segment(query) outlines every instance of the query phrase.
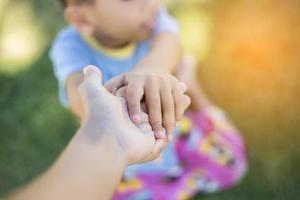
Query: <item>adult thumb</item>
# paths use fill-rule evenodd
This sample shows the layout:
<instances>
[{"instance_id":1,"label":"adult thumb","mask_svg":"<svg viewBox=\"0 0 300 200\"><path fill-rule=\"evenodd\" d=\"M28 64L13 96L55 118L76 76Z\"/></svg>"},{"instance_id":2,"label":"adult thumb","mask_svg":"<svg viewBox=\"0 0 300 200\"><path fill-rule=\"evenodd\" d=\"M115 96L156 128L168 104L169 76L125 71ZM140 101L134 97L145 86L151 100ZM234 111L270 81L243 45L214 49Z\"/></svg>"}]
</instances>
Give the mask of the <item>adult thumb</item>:
<instances>
[{"instance_id":1,"label":"adult thumb","mask_svg":"<svg viewBox=\"0 0 300 200\"><path fill-rule=\"evenodd\" d=\"M92 82L97 83L103 85L101 84L102 82L102 74L100 70L95 66L91 65L88 66L83 69L84 78L83 82Z\"/></svg>"},{"instance_id":2,"label":"adult thumb","mask_svg":"<svg viewBox=\"0 0 300 200\"><path fill-rule=\"evenodd\" d=\"M105 89L102 84L102 74L100 70L96 67L91 65L86 67L83 70L83 76L84 74L83 80L79 87L79 92L83 103L88 103L92 100L101 96L105 94L109 94Z\"/></svg>"}]
</instances>

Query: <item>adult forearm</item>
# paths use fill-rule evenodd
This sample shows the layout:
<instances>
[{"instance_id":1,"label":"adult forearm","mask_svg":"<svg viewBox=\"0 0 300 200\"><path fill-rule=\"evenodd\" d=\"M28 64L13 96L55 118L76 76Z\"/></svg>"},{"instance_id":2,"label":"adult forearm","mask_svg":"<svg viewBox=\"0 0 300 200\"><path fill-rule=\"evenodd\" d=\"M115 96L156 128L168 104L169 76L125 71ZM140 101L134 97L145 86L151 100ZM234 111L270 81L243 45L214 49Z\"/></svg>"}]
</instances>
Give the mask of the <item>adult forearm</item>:
<instances>
[{"instance_id":1,"label":"adult forearm","mask_svg":"<svg viewBox=\"0 0 300 200\"><path fill-rule=\"evenodd\" d=\"M116 139L109 136L103 136L103 138L94 138L95 134L86 134L86 132L90 132L90 126L88 130L84 128L79 131L62 154L58 160L47 172L25 189L21 190L14 196L8 199L15 200L21 200L25 199L36 200L50 200L54 199L77 200L81 200L90 199L88 200L110 199L113 193L115 188L119 182L125 167L125 162L122 153L116 143ZM113 135L111 134L103 134L106 135Z\"/></svg>"}]
</instances>

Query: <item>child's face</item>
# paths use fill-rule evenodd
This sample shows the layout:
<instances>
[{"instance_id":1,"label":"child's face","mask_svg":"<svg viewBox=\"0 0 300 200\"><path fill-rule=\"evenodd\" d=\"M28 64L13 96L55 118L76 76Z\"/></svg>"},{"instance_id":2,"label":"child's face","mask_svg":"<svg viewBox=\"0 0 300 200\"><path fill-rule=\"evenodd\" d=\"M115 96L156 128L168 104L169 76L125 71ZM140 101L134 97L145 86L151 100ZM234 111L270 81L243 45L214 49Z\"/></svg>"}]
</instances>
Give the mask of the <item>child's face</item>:
<instances>
[{"instance_id":1,"label":"child's face","mask_svg":"<svg viewBox=\"0 0 300 200\"><path fill-rule=\"evenodd\" d=\"M87 12L88 17L91 19L92 33L97 39L105 44L106 42L111 46L115 46L122 45L128 42L146 39L152 31L155 25L156 18L159 10L160 4L160 0L95 0L95 3L88 6L89 12Z\"/></svg>"}]
</instances>

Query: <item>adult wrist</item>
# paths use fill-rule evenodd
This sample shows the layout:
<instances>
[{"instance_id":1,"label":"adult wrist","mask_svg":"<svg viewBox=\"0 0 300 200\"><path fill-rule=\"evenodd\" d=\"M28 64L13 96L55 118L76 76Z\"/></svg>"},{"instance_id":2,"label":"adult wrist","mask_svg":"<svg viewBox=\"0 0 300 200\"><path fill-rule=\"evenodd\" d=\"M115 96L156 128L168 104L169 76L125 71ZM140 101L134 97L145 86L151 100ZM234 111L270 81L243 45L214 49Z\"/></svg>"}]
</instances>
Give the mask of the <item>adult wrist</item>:
<instances>
[{"instance_id":1,"label":"adult wrist","mask_svg":"<svg viewBox=\"0 0 300 200\"><path fill-rule=\"evenodd\" d=\"M80 128L76 134L73 139L80 143L81 144L86 146L92 150L90 151L97 151L100 153L104 153L101 151L110 151L114 153L114 154L118 154L117 157L120 160L125 160L126 163L126 158L125 153L120 144L117 137L117 133L115 133L113 128L111 127L104 126L86 121ZM114 156L116 155L111 155Z\"/></svg>"}]
</instances>

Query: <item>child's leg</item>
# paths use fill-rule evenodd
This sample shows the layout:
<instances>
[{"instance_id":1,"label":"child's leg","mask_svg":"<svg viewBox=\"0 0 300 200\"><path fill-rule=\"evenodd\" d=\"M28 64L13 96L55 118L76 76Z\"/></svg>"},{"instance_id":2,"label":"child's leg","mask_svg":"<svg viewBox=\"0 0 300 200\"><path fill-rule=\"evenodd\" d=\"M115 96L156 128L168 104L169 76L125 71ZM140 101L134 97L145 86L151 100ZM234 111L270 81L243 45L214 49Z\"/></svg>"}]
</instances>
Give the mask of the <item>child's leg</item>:
<instances>
[{"instance_id":1,"label":"child's leg","mask_svg":"<svg viewBox=\"0 0 300 200\"><path fill-rule=\"evenodd\" d=\"M178 78L187 84L189 89L189 94L192 100L192 110L188 112L187 117L181 122L180 135L176 142L176 150L179 160L185 168L195 172L193 179L198 185L198 192L213 192L213 191L225 189L236 184L243 176L247 168L247 165L244 146L242 137L229 121L221 110L215 107L205 96L197 82L195 77L196 71L196 63L190 58L186 58L178 72Z\"/></svg>"},{"instance_id":2,"label":"child's leg","mask_svg":"<svg viewBox=\"0 0 300 200\"><path fill-rule=\"evenodd\" d=\"M191 197L196 192L195 183L191 188L190 180L190 176L189 171L187 171L181 167L178 158L176 154L175 148L176 140L173 140L167 147L163 153L160 159L150 163L139 165L129 167L126 171L123 179L116 191L115 195L113 199L116 200L177 200L186 199L186 197Z\"/></svg>"}]
</instances>

